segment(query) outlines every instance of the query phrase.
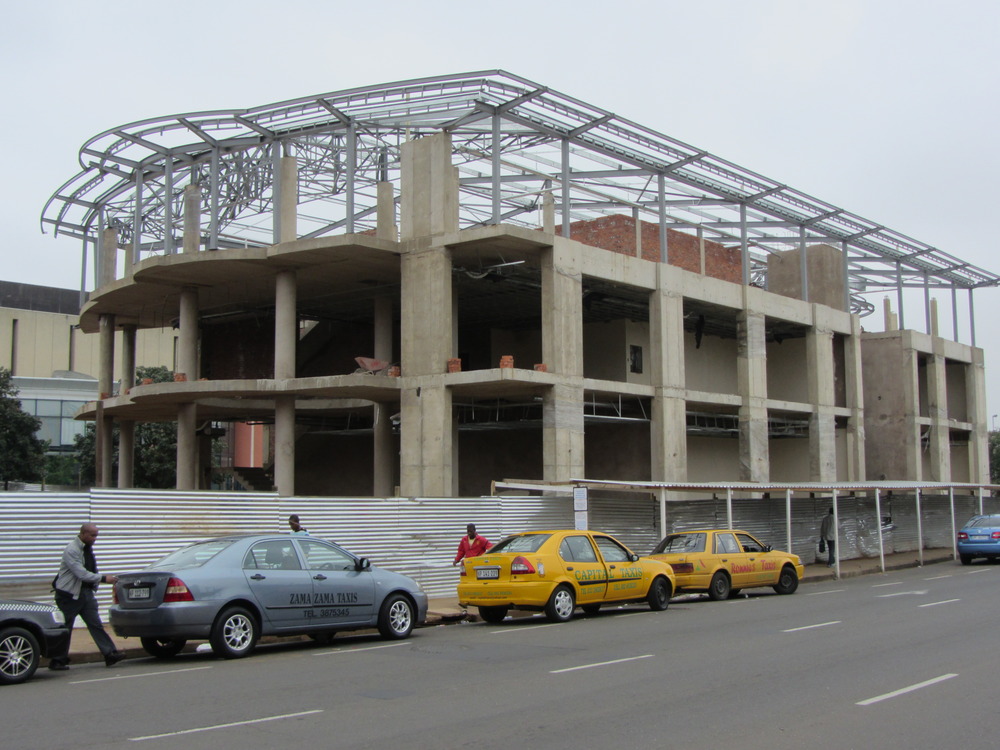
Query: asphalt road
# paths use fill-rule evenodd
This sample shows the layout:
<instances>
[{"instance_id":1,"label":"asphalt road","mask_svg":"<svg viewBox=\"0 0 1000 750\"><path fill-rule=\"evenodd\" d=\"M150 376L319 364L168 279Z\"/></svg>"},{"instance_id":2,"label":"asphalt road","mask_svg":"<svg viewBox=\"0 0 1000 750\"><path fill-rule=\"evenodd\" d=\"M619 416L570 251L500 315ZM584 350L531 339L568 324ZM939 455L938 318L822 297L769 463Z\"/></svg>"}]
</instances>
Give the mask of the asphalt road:
<instances>
[{"instance_id":1,"label":"asphalt road","mask_svg":"<svg viewBox=\"0 0 1000 750\"><path fill-rule=\"evenodd\" d=\"M33 682L0 690L0 747L22 750L29 748L324 748L685 748L689 747L780 748L995 748L995 609L1000 597L1000 565L941 565L803 586L791 597L764 593L725 602L675 600L664 613L633 605L555 626L533 617L499 624L457 624L419 630L407 641L391 643L367 636L339 636L333 646L293 643L265 646L249 659L223 662L208 654L186 654L172 660L132 659L110 670L99 664L79 665L66 674L41 670Z\"/></svg>"}]
</instances>

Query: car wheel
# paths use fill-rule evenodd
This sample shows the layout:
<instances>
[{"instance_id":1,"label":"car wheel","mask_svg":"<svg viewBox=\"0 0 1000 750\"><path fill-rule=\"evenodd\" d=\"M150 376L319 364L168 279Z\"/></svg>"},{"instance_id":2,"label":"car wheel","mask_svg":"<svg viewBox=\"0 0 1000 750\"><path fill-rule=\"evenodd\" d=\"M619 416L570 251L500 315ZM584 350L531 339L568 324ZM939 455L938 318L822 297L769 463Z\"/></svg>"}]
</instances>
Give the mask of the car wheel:
<instances>
[{"instance_id":1,"label":"car wheel","mask_svg":"<svg viewBox=\"0 0 1000 750\"><path fill-rule=\"evenodd\" d=\"M177 655L183 648L186 644L186 640L182 639L161 639L144 637L140 639L143 648L149 655L160 658L168 658Z\"/></svg>"},{"instance_id":2,"label":"car wheel","mask_svg":"<svg viewBox=\"0 0 1000 750\"><path fill-rule=\"evenodd\" d=\"M973 557L971 555L961 554L960 559L962 565L971 565Z\"/></svg>"},{"instance_id":3,"label":"car wheel","mask_svg":"<svg viewBox=\"0 0 1000 750\"><path fill-rule=\"evenodd\" d=\"M565 585L560 585L554 591L545 607L545 614L548 619L553 622L563 622L571 620L575 606L575 598L572 589Z\"/></svg>"},{"instance_id":4,"label":"car wheel","mask_svg":"<svg viewBox=\"0 0 1000 750\"><path fill-rule=\"evenodd\" d=\"M717 571L711 580L708 593L711 599L717 601L727 600L731 589L731 582L728 576L725 572Z\"/></svg>"},{"instance_id":5,"label":"car wheel","mask_svg":"<svg viewBox=\"0 0 1000 750\"><path fill-rule=\"evenodd\" d=\"M38 642L33 634L27 630L17 627L10 627L0 630L0 684L18 684L27 680L36 672L39 662L40 654Z\"/></svg>"},{"instance_id":6,"label":"car wheel","mask_svg":"<svg viewBox=\"0 0 1000 750\"><path fill-rule=\"evenodd\" d=\"M414 615L413 606L407 597L399 593L389 596L383 603L379 615L378 628L382 637L386 639L402 639L408 637L412 630L414 622Z\"/></svg>"},{"instance_id":7,"label":"car wheel","mask_svg":"<svg viewBox=\"0 0 1000 750\"><path fill-rule=\"evenodd\" d=\"M312 633L308 634L309 638L319 645L329 645L333 642L335 635L335 631L324 631L322 632Z\"/></svg>"},{"instance_id":8,"label":"car wheel","mask_svg":"<svg viewBox=\"0 0 1000 750\"><path fill-rule=\"evenodd\" d=\"M482 606L478 608L480 617L486 622L495 624L503 621L508 614L509 608L505 606Z\"/></svg>"},{"instance_id":9,"label":"car wheel","mask_svg":"<svg viewBox=\"0 0 1000 750\"><path fill-rule=\"evenodd\" d=\"M651 610L656 611L661 611L666 610L669 605L671 593L671 587L669 581L661 576L657 576L653 581L648 592L646 600Z\"/></svg>"},{"instance_id":10,"label":"car wheel","mask_svg":"<svg viewBox=\"0 0 1000 750\"><path fill-rule=\"evenodd\" d=\"M589 616L593 616L599 613L601 608L601 604L588 604L580 606L585 615Z\"/></svg>"},{"instance_id":11,"label":"car wheel","mask_svg":"<svg viewBox=\"0 0 1000 750\"><path fill-rule=\"evenodd\" d=\"M786 565L781 571L777 584L773 586L773 590L777 593L783 595L793 594L797 589L799 582L797 575L793 567Z\"/></svg>"},{"instance_id":12,"label":"car wheel","mask_svg":"<svg viewBox=\"0 0 1000 750\"><path fill-rule=\"evenodd\" d=\"M210 635L210 642L212 649L217 655L227 659L240 658L247 656L252 652L259 637L259 628L253 615L243 607L230 607L222 612L215 622Z\"/></svg>"}]
</instances>

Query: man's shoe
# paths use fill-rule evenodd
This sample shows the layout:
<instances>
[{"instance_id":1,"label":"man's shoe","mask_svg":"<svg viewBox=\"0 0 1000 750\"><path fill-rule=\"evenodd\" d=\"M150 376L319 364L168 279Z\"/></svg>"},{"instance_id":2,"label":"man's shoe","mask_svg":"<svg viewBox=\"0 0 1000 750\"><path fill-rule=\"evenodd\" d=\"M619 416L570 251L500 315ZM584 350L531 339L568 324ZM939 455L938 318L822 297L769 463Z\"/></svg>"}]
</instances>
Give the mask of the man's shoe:
<instances>
[{"instance_id":1,"label":"man's shoe","mask_svg":"<svg viewBox=\"0 0 1000 750\"><path fill-rule=\"evenodd\" d=\"M125 659L126 655L123 651L113 651L105 656L105 663L107 667L110 667L124 659Z\"/></svg>"},{"instance_id":2,"label":"man's shoe","mask_svg":"<svg viewBox=\"0 0 1000 750\"><path fill-rule=\"evenodd\" d=\"M49 663L48 669L54 671L65 671L69 670L68 664L53 661Z\"/></svg>"}]
</instances>

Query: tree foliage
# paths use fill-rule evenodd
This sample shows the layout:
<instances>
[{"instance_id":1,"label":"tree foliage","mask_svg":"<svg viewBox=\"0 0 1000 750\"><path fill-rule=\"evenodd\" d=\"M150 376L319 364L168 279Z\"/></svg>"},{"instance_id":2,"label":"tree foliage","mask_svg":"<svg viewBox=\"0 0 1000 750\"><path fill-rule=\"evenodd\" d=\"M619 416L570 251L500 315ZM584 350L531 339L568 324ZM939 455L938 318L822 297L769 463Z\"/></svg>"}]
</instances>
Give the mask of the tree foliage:
<instances>
[{"instance_id":1,"label":"tree foliage","mask_svg":"<svg viewBox=\"0 0 1000 750\"><path fill-rule=\"evenodd\" d=\"M989 459L990 481L994 484L1000 484L1000 431L991 431L989 434Z\"/></svg>"},{"instance_id":2,"label":"tree foliage","mask_svg":"<svg viewBox=\"0 0 1000 750\"><path fill-rule=\"evenodd\" d=\"M176 486L176 426L172 423L137 423L135 431L135 446L133 476L134 487L154 489L168 489ZM81 485L91 486L96 482L96 427L88 423L85 433L75 438L75 449L79 459ZM148 378L155 382L168 382L173 380L173 374L165 367L138 367L136 371L136 382ZM113 435L112 475L117 477L119 434L118 428L115 424Z\"/></svg>"},{"instance_id":3,"label":"tree foliage","mask_svg":"<svg viewBox=\"0 0 1000 750\"><path fill-rule=\"evenodd\" d=\"M40 420L22 409L17 389L13 382L10 371L0 367L0 479L7 490L10 481L36 481L44 476L46 443L35 436L41 425Z\"/></svg>"}]
</instances>

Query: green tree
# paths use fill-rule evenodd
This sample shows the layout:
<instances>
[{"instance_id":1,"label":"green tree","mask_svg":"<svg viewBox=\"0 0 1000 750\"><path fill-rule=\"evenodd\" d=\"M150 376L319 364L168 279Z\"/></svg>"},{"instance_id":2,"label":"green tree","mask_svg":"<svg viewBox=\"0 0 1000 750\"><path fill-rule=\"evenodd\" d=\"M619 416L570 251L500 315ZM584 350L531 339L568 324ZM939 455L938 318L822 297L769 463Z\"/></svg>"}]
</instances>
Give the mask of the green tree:
<instances>
[{"instance_id":1,"label":"green tree","mask_svg":"<svg viewBox=\"0 0 1000 750\"><path fill-rule=\"evenodd\" d=\"M176 486L176 429L174 423L141 423L136 425L133 482L135 487L154 489L168 489ZM81 485L93 486L96 475L96 430L94 424L88 424L85 433L75 438L75 449L79 459ZM173 380L173 374L165 367L138 367L136 371L136 382L148 378L155 382L169 382ZM112 474L117 477L119 433L116 425L113 432Z\"/></svg>"},{"instance_id":2,"label":"green tree","mask_svg":"<svg viewBox=\"0 0 1000 750\"><path fill-rule=\"evenodd\" d=\"M41 425L39 420L22 409L20 400L17 396L19 391L14 384L9 370L0 367L0 479L7 490L11 481L33 481L41 479L44 475L46 443L35 436Z\"/></svg>"},{"instance_id":3,"label":"green tree","mask_svg":"<svg viewBox=\"0 0 1000 750\"><path fill-rule=\"evenodd\" d=\"M1000 431L991 431L989 434L989 462L991 483L996 484L1000 483Z\"/></svg>"}]
</instances>

